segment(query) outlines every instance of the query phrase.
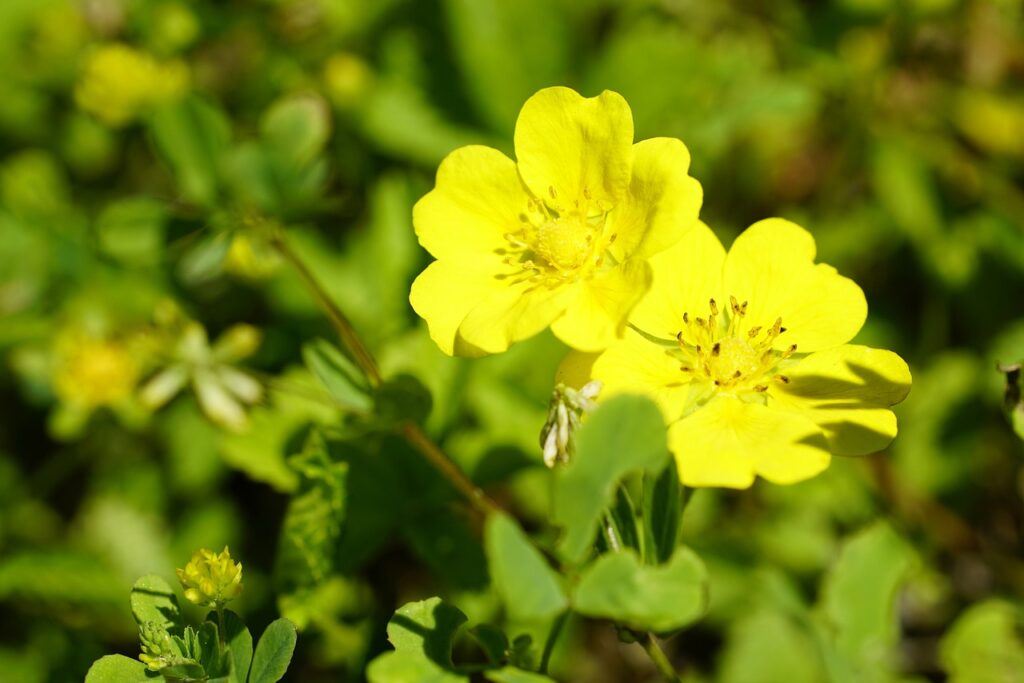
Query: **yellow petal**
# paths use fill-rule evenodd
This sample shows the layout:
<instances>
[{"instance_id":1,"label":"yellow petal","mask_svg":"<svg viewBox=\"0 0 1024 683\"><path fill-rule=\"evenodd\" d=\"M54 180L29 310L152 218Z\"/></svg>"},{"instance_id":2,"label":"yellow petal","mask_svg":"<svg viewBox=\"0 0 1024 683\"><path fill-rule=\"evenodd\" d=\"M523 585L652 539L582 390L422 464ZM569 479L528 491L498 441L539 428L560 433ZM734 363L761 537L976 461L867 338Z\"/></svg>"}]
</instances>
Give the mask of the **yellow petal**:
<instances>
[{"instance_id":1,"label":"yellow petal","mask_svg":"<svg viewBox=\"0 0 1024 683\"><path fill-rule=\"evenodd\" d=\"M737 238L727 255L724 270L724 293L749 302L746 319L750 326L771 326L779 316L787 331L777 338L776 347L780 349L796 343L801 352L809 352L841 345L853 338L862 326L867 314L867 306L862 290L851 280L841 276L830 266L823 264L814 265L815 247L813 237L804 229L791 222L775 218L761 221L751 226Z\"/></svg>"},{"instance_id":2,"label":"yellow petal","mask_svg":"<svg viewBox=\"0 0 1024 683\"><path fill-rule=\"evenodd\" d=\"M674 245L696 222L703 196L700 184L688 174L690 159L689 151L680 140L672 138L652 138L633 145L634 157L630 184L624 199L610 214L608 230L617 236L611 251L620 260L629 257L648 258Z\"/></svg>"},{"instance_id":3,"label":"yellow petal","mask_svg":"<svg viewBox=\"0 0 1024 683\"><path fill-rule=\"evenodd\" d=\"M630 323L648 334L661 339L674 340L677 333L683 329L682 316L685 311L694 316L707 317L710 298L720 296L723 264L726 257L724 249L712 231L699 221L686 235L673 246L650 259L653 276L651 288L630 315Z\"/></svg>"},{"instance_id":4,"label":"yellow petal","mask_svg":"<svg viewBox=\"0 0 1024 683\"><path fill-rule=\"evenodd\" d=\"M540 91L527 100L519 114L514 135L514 143L520 176L531 191L554 207L565 206L588 195L592 200L614 204L623 195L629 182L632 156L633 122L628 104L617 92L605 91L596 97L585 98L569 88L551 87Z\"/></svg>"},{"instance_id":5,"label":"yellow petal","mask_svg":"<svg viewBox=\"0 0 1024 683\"><path fill-rule=\"evenodd\" d=\"M615 343L594 360L590 373L591 378L601 380L604 384L600 397L604 399L617 394L628 393L646 395L657 403L668 423L678 419L690 403L691 389L691 376L681 371L682 363L669 353L673 347L654 343L632 329L627 329L623 339Z\"/></svg>"},{"instance_id":6,"label":"yellow petal","mask_svg":"<svg viewBox=\"0 0 1024 683\"><path fill-rule=\"evenodd\" d=\"M896 353L854 345L845 345L837 348L814 353L785 371L790 384L773 383L770 399L773 405L801 413L820 426L828 440L830 449L835 455L852 456L865 455L885 448L897 433L896 419L889 407L903 400L911 388L911 375L905 362Z\"/></svg>"},{"instance_id":7,"label":"yellow petal","mask_svg":"<svg viewBox=\"0 0 1024 683\"><path fill-rule=\"evenodd\" d=\"M760 404L744 402L732 396L719 395L688 416L670 426L669 445L676 458L681 481L686 486L748 488L757 474L774 483L790 484L812 477L827 468L830 460L821 432L814 423L799 414L771 409Z\"/></svg>"},{"instance_id":8,"label":"yellow petal","mask_svg":"<svg viewBox=\"0 0 1024 683\"><path fill-rule=\"evenodd\" d=\"M593 378L592 372L594 363L601 354L597 353L589 353L572 350L565 356L556 372L555 381L575 389L580 389Z\"/></svg>"},{"instance_id":9,"label":"yellow petal","mask_svg":"<svg viewBox=\"0 0 1024 683\"><path fill-rule=\"evenodd\" d=\"M431 337L443 352L449 355L455 355L459 327L470 311L481 302L501 289L501 282L487 274L461 268L446 262L434 261L414 280L410 293L410 302L417 314L427 322ZM482 350L475 354L471 348L461 348L458 355L485 355Z\"/></svg>"},{"instance_id":10,"label":"yellow petal","mask_svg":"<svg viewBox=\"0 0 1024 683\"><path fill-rule=\"evenodd\" d=\"M566 302L565 313L552 323L552 330L557 337L571 347L583 351L598 351L606 347L620 337L625 327L629 313L650 286L650 268L646 261L632 260L581 282L576 297Z\"/></svg>"},{"instance_id":11,"label":"yellow petal","mask_svg":"<svg viewBox=\"0 0 1024 683\"><path fill-rule=\"evenodd\" d=\"M507 350L511 344L535 335L550 325L552 321L565 311L567 303L575 298L580 284L559 286L554 288L523 282L504 284L498 279L500 286L478 302L468 313L459 326L455 348L456 356L477 356L487 353L499 353Z\"/></svg>"},{"instance_id":12,"label":"yellow petal","mask_svg":"<svg viewBox=\"0 0 1024 683\"><path fill-rule=\"evenodd\" d=\"M413 212L413 222L417 236L422 246L437 259L457 261L465 268L489 269L497 273L501 257L497 252L507 246L504 234L517 230L528 199L513 161L497 150L475 144L457 149L445 158L438 169L435 188L416 203Z\"/></svg>"}]
</instances>

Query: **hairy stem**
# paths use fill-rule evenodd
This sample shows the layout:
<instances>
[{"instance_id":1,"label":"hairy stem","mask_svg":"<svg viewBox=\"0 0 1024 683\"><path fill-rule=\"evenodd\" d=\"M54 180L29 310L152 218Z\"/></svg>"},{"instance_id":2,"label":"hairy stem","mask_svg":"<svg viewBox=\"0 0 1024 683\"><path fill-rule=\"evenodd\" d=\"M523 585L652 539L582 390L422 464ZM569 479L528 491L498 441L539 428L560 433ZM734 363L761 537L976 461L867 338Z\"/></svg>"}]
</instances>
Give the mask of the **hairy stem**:
<instances>
[{"instance_id":1,"label":"hairy stem","mask_svg":"<svg viewBox=\"0 0 1024 683\"><path fill-rule=\"evenodd\" d=\"M373 387L379 387L383 380L376 361L347 317L330 297L316 277L287 242L283 234L279 230L270 239L271 244L292 267L317 301L334 327L342 343L351 354ZM468 478L437 445L425 433L418 425L410 422L403 424L400 429L402 436L483 515L500 510L499 506Z\"/></svg>"}]
</instances>

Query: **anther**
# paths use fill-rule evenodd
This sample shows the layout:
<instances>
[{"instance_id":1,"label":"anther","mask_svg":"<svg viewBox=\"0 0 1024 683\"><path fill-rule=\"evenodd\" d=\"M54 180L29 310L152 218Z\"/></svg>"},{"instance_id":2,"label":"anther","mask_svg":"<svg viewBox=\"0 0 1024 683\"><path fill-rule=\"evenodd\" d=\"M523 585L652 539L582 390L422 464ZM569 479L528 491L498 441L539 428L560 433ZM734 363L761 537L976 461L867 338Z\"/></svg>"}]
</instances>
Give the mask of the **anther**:
<instances>
[{"instance_id":1,"label":"anther","mask_svg":"<svg viewBox=\"0 0 1024 683\"><path fill-rule=\"evenodd\" d=\"M742 375L742 371L738 370L736 370L733 375L733 379L737 379L741 377Z\"/></svg>"},{"instance_id":2,"label":"anther","mask_svg":"<svg viewBox=\"0 0 1024 683\"><path fill-rule=\"evenodd\" d=\"M769 386L761 384L763 385L757 385L752 389L756 392L766 392Z\"/></svg>"},{"instance_id":3,"label":"anther","mask_svg":"<svg viewBox=\"0 0 1024 683\"><path fill-rule=\"evenodd\" d=\"M609 246L615 242L617 238L617 233L613 233L609 236L608 243Z\"/></svg>"},{"instance_id":4,"label":"anther","mask_svg":"<svg viewBox=\"0 0 1024 683\"><path fill-rule=\"evenodd\" d=\"M709 301L710 310L712 315L718 315L719 311L715 299L711 298Z\"/></svg>"},{"instance_id":5,"label":"anther","mask_svg":"<svg viewBox=\"0 0 1024 683\"><path fill-rule=\"evenodd\" d=\"M552 199L557 199L557 194L555 189L553 186L549 186L549 193Z\"/></svg>"},{"instance_id":6,"label":"anther","mask_svg":"<svg viewBox=\"0 0 1024 683\"><path fill-rule=\"evenodd\" d=\"M730 302L731 310L735 313L739 313L740 307L734 295L730 295L729 300L730 298Z\"/></svg>"},{"instance_id":7,"label":"anther","mask_svg":"<svg viewBox=\"0 0 1024 683\"><path fill-rule=\"evenodd\" d=\"M782 326L780 326L779 331L780 334L786 332L787 330L787 328Z\"/></svg>"},{"instance_id":8,"label":"anther","mask_svg":"<svg viewBox=\"0 0 1024 683\"><path fill-rule=\"evenodd\" d=\"M774 377L780 381L785 384L789 384L790 380L787 376L783 375L777 375Z\"/></svg>"},{"instance_id":9,"label":"anther","mask_svg":"<svg viewBox=\"0 0 1024 683\"><path fill-rule=\"evenodd\" d=\"M689 324L689 321L688 312L684 312L682 317L683 319L684 324Z\"/></svg>"},{"instance_id":10,"label":"anther","mask_svg":"<svg viewBox=\"0 0 1024 683\"><path fill-rule=\"evenodd\" d=\"M684 342L683 336L683 332L679 331L676 336L676 340L681 344L685 343Z\"/></svg>"},{"instance_id":11,"label":"anther","mask_svg":"<svg viewBox=\"0 0 1024 683\"><path fill-rule=\"evenodd\" d=\"M720 343L717 342L713 345L712 350L712 356L718 356L720 352Z\"/></svg>"},{"instance_id":12,"label":"anther","mask_svg":"<svg viewBox=\"0 0 1024 683\"><path fill-rule=\"evenodd\" d=\"M592 196L588 188L584 188L583 190L583 194L585 199L589 200L593 197Z\"/></svg>"},{"instance_id":13,"label":"anther","mask_svg":"<svg viewBox=\"0 0 1024 683\"><path fill-rule=\"evenodd\" d=\"M760 326L755 326L748 331L748 335L751 339L757 336L760 331L761 331L762 327Z\"/></svg>"},{"instance_id":14,"label":"anther","mask_svg":"<svg viewBox=\"0 0 1024 683\"><path fill-rule=\"evenodd\" d=\"M692 372L692 368L691 368L687 366L682 366L681 365L680 370L685 373L688 373Z\"/></svg>"}]
</instances>

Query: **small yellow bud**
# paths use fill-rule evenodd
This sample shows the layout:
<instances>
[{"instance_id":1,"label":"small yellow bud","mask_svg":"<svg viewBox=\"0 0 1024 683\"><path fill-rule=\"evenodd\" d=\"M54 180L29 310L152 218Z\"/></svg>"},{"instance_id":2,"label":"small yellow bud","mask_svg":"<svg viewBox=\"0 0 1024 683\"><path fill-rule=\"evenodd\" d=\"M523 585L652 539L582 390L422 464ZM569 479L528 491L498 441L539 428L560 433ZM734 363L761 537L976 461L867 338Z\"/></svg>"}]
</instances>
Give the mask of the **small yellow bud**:
<instances>
[{"instance_id":1,"label":"small yellow bud","mask_svg":"<svg viewBox=\"0 0 1024 683\"><path fill-rule=\"evenodd\" d=\"M185 598L196 605L220 608L225 603L237 597L241 593L242 563L234 563L226 546L223 551L219 554L204 548L195 552L190 561L184 568L177 570L177 575L183 587Z\"/></svg>"}]
</instances>

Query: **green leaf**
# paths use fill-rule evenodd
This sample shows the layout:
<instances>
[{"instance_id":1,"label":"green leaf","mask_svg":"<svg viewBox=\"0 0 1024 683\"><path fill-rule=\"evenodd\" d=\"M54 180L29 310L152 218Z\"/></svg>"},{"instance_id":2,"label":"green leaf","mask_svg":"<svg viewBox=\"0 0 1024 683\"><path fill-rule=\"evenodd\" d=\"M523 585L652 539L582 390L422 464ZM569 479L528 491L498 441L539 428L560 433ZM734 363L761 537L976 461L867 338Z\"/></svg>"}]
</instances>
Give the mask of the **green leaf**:
<instances>
[{"instance_id":1,"label":"green leaf","mask_svg":"<svg viewBox=\"0 0 1024 683\"><path fill-rule=\"evenodd\" d=\"M1011 603L993 599L972 606L959 617L940 642L940 659L949 676L950 683L1011 683L1019 680L1024 668L1024 643L1020 635L1017 609Z\"/></svg>"},{"instance_id":2,"label":"green leaf","mask_svg":"<svg viewBox=\"0 0 1024 683\"><path fill-rule=\"evenodd\" d=\"M625 488L620 486L616 490L614 503L609 510L609 518L612 530L620 547L633 549L640 553L641 550L641 538L638 529L639 520L634 506L630 497Z\"/></svg>"},{"instance_id":3,"label":"green leaf","mask_svg":"<svg viewBox=\"0 0 1024 683\"><path fill-rule=\"evenodd\" d=\"M484 677L489 681L496 683L554 683L554 679L549 678L548 676L511 667L505 667L499 670L485 672Z\"/></svg>"},{"instance_id":4,"label":"green leaf","mask_svg":"<svg viewBox=\"0 0 1024 683\"><path fill-rule=\"evenodd\" d=\"M453 39L453 47L478 108L497 131L510 132L523 102L543 86L564 82L573 35L560 5L542 0L517 0L511 3L500 0L447 0L444 4Z\"/></svg>"},{"instance_id":5,"label":"green leaf","mask_svg":"<svg viewBox=\"0 0 1024 683\"><path fill-rule=\"evenodd\" d=\"M637 396L618 396L602 404L587 420L578 433L576 452L571 462L556 474L553 522L564 530L559 549L564 558L574 563L584 560L591 546L603 511L613 502L617 485L627 474L636 471L659 472L670 457L666 445L665 427L660 411L649 399Z\"/></svg>"},{"instance_id":6,"label":"green leaf","mask_svg":"<svg viewBox=\"0 0 1024 683\"><path fill-rule=\"evenodd\" d=\"M429 415L432 407L431 393L417 378L407 374L402 374L384 382L377 390L374 397L376 418L384 425L396 424L408 421L419 423L424 422Z\"/></svg>"},{"instance_id":7,"label":"green leaf","mask_svg":"<svg viewBox=\"0 0 1024 683\"><path fill-rule=\"evenodd\" d=\"M670 458L666 467L656 477L644 476L643 522L644 538L644 560L648 563L660 564L668 560L673 554L678 543L683 503L683 490L679 480L674 459Z\"/></svg>"},{"instance_id":8,"label":"green leaf","mask_svg":"<svg viewBox=\"0 0 1024 683\"><path fill-rule=\"evenodd\" d=\"M275 158L280 160L292 168L298 168L311 162L323 149L330 135L330 113L325 103L318 97L307 95L297 95L284 98L274 103L263 117L261 124L262 137L272 151Z\"/></svg>"},{"instance_id":9,"label":"green leaf","mask_svg":"<svg viewBox=\"0 0 1024 683\"><path fill-rule=\"evenodd\" d=\"M175 176L180 191L186 199L204 206L211 206L217 198L220 180L220 164L231 138L230 124L224 113L214 105L195 97L190 97L181 101L161 107L154 112L150 121L150 131L156 148Z\"/></svg>"},{"instance_id":10,"label":"green leaf","mask_svg":"<svg viewBox=\"0 0 1024 683\"><path fill-rule=\"evenodd\" d=\"M132 197L113 202L106 207L96 221L95 230L100 247L104 253L129 266L151 266L158 263L162 255L166 210L163 204L145 197Z\"/></svg>"},{"instance_id":11,"label":"green leaf","mask_svg":"<svg viewBox=\"0 0 1024 683\"><path fill-rule=\"evenodd\" d=\"M96 661L87 672L84 683L136 683L153 681L158 679L159 675L148 671L143 662L120 655L107 655Z\"/></svg>"},{"instance_id":12,"label":"green leaf","mask_svg":"<svg viewBox=\"0 0 1024 683\"><path fill-rule=\"evenodd\" d=\"M913 565L914 555L907 543L885 522L879 522L854 535L844 546L837 561L824 580L822 603L825 616L832 630L837 651L848 659L853 668L862 672L874 672L892 669L894 650L899 635L896 607L897 594Z\"/></svg>"},{"instance_id":13,"label":"green leaf","mask_svg":"<svg viewBox=\"0 0 1024 683\"><path fill-rule=\"evenodd\" d=\"M361 369L334 345L322 339L317 339L305 345L302 350L303 358L307 366L322 383L336 400L343 405L360 412L369 412L373 407L373 399L370 395L370 388Z\"/></svg>"},{"instance_id":14,"label":"green leaf","mask_svg":"<svg viewBox=\"0 0 1024 683\"><path fill-rule=\"evenodd\" d=\"M817 683L826 679L820 657L813 641L787 617L777 612L763 610L745 616L731 626L717 679L724 681L742 681L746 683L775 683L782 681L789 683Z\"/></svg>"},{"instance_id":15,"label":"green leaf","mask_svg":"<svg viewBox=\"0 0 1024 683\"><path fill-rule=\"evenodd\" d=\"M514 621L537 622L546 621L564 610L568 604L557 575L514 520L504 514L492 514L485 524L485 547L495 589L503 600L510 617Z\"/></svg>"},{"instance_id":16,"label":"green leaf","mask_svg":"<svg viewBox=\"0 0 1024 683\"><path fill-rule=\"evenodd\" d=\"M366 671L369 683L408 683L412 681L427 683L466 683L469 679L453 672L451 649L453 638L466 619L465 615L456 608L435 597L419 602L409 603L401 607L390 620L387 628L388 638L396 650L380 656L371 663Z\"/></svg>"},{"instance_id":17,"label":"green leaf","mask_svg":"<svg viewBox=\"0 0 1024 683\"><path fill-rule=\"evenodd\" d=\"M214 622L206 621L196 629L198 646L196 657L208 677L226 675L229 669L229 658L221 659L218 640L218 627Z\"/></svg>"},{"instance_id":18,"label":"green leaf","mask_svg":"<svg viewBox=\"0 0 1024 683\"><path fill-rule=\"evenodd\" d=\"M502 630L493 624L479 624L468 631L481 647L491 664L500 665L505 661L509 645L508 638Z\"/></svg>"},{"instance_id":19,"label":"green leaf","mask_svg":"<svg viewBox=\"0 0 1024 683\"><path fill-rule=\"evenodd\" d=\"M261 636L252 658L252 663L249 678L249 683L275 683L282 679L287 670L295 648L297 637L295 626L287 619L279 618L270 624Z\"/></svg>"},{"instance_id":20,"label":"green leaf","mask_svg":"<svg viewBox=\"0 0 1024 683\"><path fill-rule=\"evenodd\" d=\"M584 571L580 578L573 600L575 610L587 616L609 619L638 630L666 633L683 627L696 620L705 612L708 602L707 572L703 563L697 555L685 547L679 547L666 566L643 566L637 553L631 550L603 555Z\"/></svg>"},{"instance_id":21,"label":"green leaf","mask_svg":"<svg viewBox=\"0 0 1024 683\"><path fill-rule=\"evenodd\" d=\"M224 614L224 635L225 643L228 649L227 657L232 664L228 678L233 683L246 683L253 654L253 640L250 632L240 617L232 611L226 610ZM207 616L208 620L213 621L217 619L216 612L212 612Z\"/></svg>"},{"instance_id":22,"label":"green leaf","mask_svg":"<svg viewBox=\"0 0 1024 683\"><path fill-rule=\"evenodd\" d=\"M313 432L308 439L303 452L289 458L289 464L299 477L299 488L289 501L282 527L275 567L275 580L284 592L315 585L325 580L334 568L335 552L346 510L346 498L345 491L348 469L347 463L332 461L318 432Z\"/></svg>"},{"instance_id":23,"label":"green leaf","mask_svg":"<svg viewBox=\"0 0 1024 683\"><path fill-rule=\"evenodd\" d=\"M170 634L180 634L182 630L182 622L176 595L168 583L161 577L154 575L147 575L137 580L131 589L130 600L131 608L136 621L140 625L150 621L162 625Z\"/></svg>"}]
</instances>

